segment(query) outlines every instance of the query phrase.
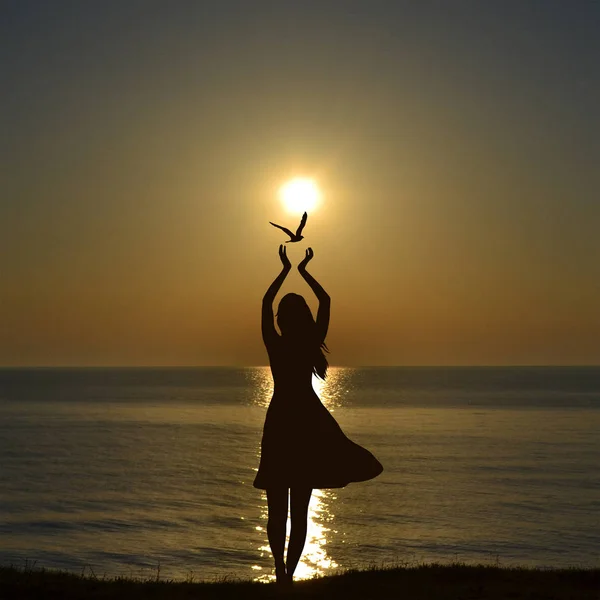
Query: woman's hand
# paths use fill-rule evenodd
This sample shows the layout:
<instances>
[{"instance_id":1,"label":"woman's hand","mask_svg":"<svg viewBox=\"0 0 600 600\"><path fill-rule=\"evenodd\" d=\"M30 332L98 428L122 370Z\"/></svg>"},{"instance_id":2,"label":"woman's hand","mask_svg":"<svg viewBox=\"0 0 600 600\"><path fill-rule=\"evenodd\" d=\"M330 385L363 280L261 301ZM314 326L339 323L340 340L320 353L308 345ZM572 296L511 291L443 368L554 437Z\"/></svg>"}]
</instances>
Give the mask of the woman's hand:
<instances>
[{"instance_id":1,"label":"woman's hand","mask_svg":"<svg viewBox=\"0 0 600 600\"><path fill-rule=\"evenodd\" d=\"M305 258L299 263L298 268L298 269L301 273L305 271L308 263L314 256L313 250L309 247L306 251Z\"/></svg>"},{"instance_id":2,"label":"woman's hand","mask_svg":"<svg viewBox=\"0 0 600 600\"><path fill-rule=\"evenodd\" d=\"M291 264L286 252L286 247L282 244L279 248L279 256L283 266L284 270L285 270L289 271L291 268Z\"/></svg>"}]
</instances>

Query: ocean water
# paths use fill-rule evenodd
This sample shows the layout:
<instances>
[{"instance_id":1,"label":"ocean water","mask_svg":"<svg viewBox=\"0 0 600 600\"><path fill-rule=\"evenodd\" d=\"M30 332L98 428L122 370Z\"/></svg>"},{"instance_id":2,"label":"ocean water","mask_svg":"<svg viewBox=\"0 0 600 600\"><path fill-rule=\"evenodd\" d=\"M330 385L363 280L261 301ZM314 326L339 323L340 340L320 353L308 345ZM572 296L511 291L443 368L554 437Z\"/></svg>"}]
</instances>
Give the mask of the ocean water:
<instances>
[{"instance_id":1,"label":"ocean water","mask_svg":"<svg viewBox=\"0 0 600 600\"><path fill-rule=\"evenodd\" d=\"M258 461L263 420L273 387L268 368L201 369L1 369L0 379L0 564L30 564L110 575L159 576L166 578L208 580L225 576L269 580L273 574L266 532L267 505L263 492L251 487ZM373 452L385 467L379 478L338 490L316 490L311 501L307 547L296 575L306 577L350 567L425 561L514 564L536 566L600 566L600 368L333 368L326 383L315 381L315 387L348 436Z\"/></svg>"}]
</instances>

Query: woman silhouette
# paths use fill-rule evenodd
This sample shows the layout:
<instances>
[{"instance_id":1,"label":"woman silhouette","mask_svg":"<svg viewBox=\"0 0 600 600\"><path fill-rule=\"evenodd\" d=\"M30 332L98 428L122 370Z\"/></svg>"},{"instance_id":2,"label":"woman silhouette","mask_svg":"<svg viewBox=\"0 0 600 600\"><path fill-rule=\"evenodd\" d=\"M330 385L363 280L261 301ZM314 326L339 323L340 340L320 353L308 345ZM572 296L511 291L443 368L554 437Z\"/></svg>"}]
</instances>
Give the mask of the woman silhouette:
<instances>
[{"instance_id":1,"label":"woman silhouette","mask_svg":"<svg viewBox=\"0 0 600 600\"><path fill-rule=\"evenodd\" d=\"M312 386L313 373L322 379L326 377L328 364L323 351L330 318L330 298L323 288L306 270L307 263L314 257L311 247L297 269L319 299L316 323L304 298L296 294L286 294L278 305L277 322L282 335L277 334L274 322L273 300L292 267L282 244L279 253L283 268L264 295L262 307L262 335L268 353L274 384L274 393L267 412L262 438L260 463L253 487L266 490L268 509L267 533L275 563L277 583L291 583L305 543L309 502L313 489L345 487L348 483L368 480L380 474L384 468L371 453L347 438L333 417L320 401ZM284 550L288 510L288 496L290 501L291 527L287 556L284 562Z\"/></svg>"}]
</instances>

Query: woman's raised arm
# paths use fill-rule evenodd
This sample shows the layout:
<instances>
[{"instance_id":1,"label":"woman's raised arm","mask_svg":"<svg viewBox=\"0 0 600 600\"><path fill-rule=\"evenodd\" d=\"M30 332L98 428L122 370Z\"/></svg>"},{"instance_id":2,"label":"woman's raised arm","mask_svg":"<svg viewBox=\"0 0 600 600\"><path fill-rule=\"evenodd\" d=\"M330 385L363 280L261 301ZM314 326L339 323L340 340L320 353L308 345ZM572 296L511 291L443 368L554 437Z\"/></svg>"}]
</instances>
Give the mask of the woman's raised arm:
<instances>
[{"instance_id":1,"label":"woman's raised arm","mask_svg":"<svg viewBox=\"0 0 600 600\"><path fill-rule=\"evenodd\" d=\"M273 340L277 338L278 334L275 328L273 310L273 302L287 275L291 269L291 264L287 256L285 245L280 245L279 250L279 256L283 266L282 270L269 287L263 298L262 307L262 316L261 323L263 340L266 346Z\"/></svg>"},{"instance_id":2,"label":"woman's raised arm","mask_svg":"<svg viewBox=\"0 0 600 600\"><path fill-rule=\"evenodd\" d=\"M330 297L323 288L306 270L306 266L314 256L313 250L309 247L306 251L305 257L298 266L298 271L311 288L319 301L319 305L316 322L317 332L320 343L323 343L327 334L330 318Z\"/></svg>"}]
</instances>

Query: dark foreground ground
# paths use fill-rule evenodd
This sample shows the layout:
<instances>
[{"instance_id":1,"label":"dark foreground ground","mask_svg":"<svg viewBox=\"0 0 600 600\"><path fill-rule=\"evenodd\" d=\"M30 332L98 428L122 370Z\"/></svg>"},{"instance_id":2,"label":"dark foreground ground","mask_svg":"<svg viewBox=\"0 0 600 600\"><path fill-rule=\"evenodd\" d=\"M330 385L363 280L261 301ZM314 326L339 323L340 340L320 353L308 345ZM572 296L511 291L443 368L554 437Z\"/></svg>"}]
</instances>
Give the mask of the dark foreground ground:
<instances>
[{"instance_id":1,"label":"dark foreground ground","mask_svg":"<svg viewBox=\"0 0 600 600\"><path fill-rule=\"evenodd\" d=\"M64 600L83 599L112 599L135 600L139 599L174 600L185 599L294 598L343 599L377 599L384 598L414 600L517 600L521 599L550 600L584 599L600 600L600 569L588 569L542 570L485 566L447 565L425 565L417 567L358 571L295 583L291 589L283 590L272 584L228 581L212 583L137 581L129 579L101 579L54 571L0 567L0 600L47 598Z\"/></svg>"}]
</instances>

